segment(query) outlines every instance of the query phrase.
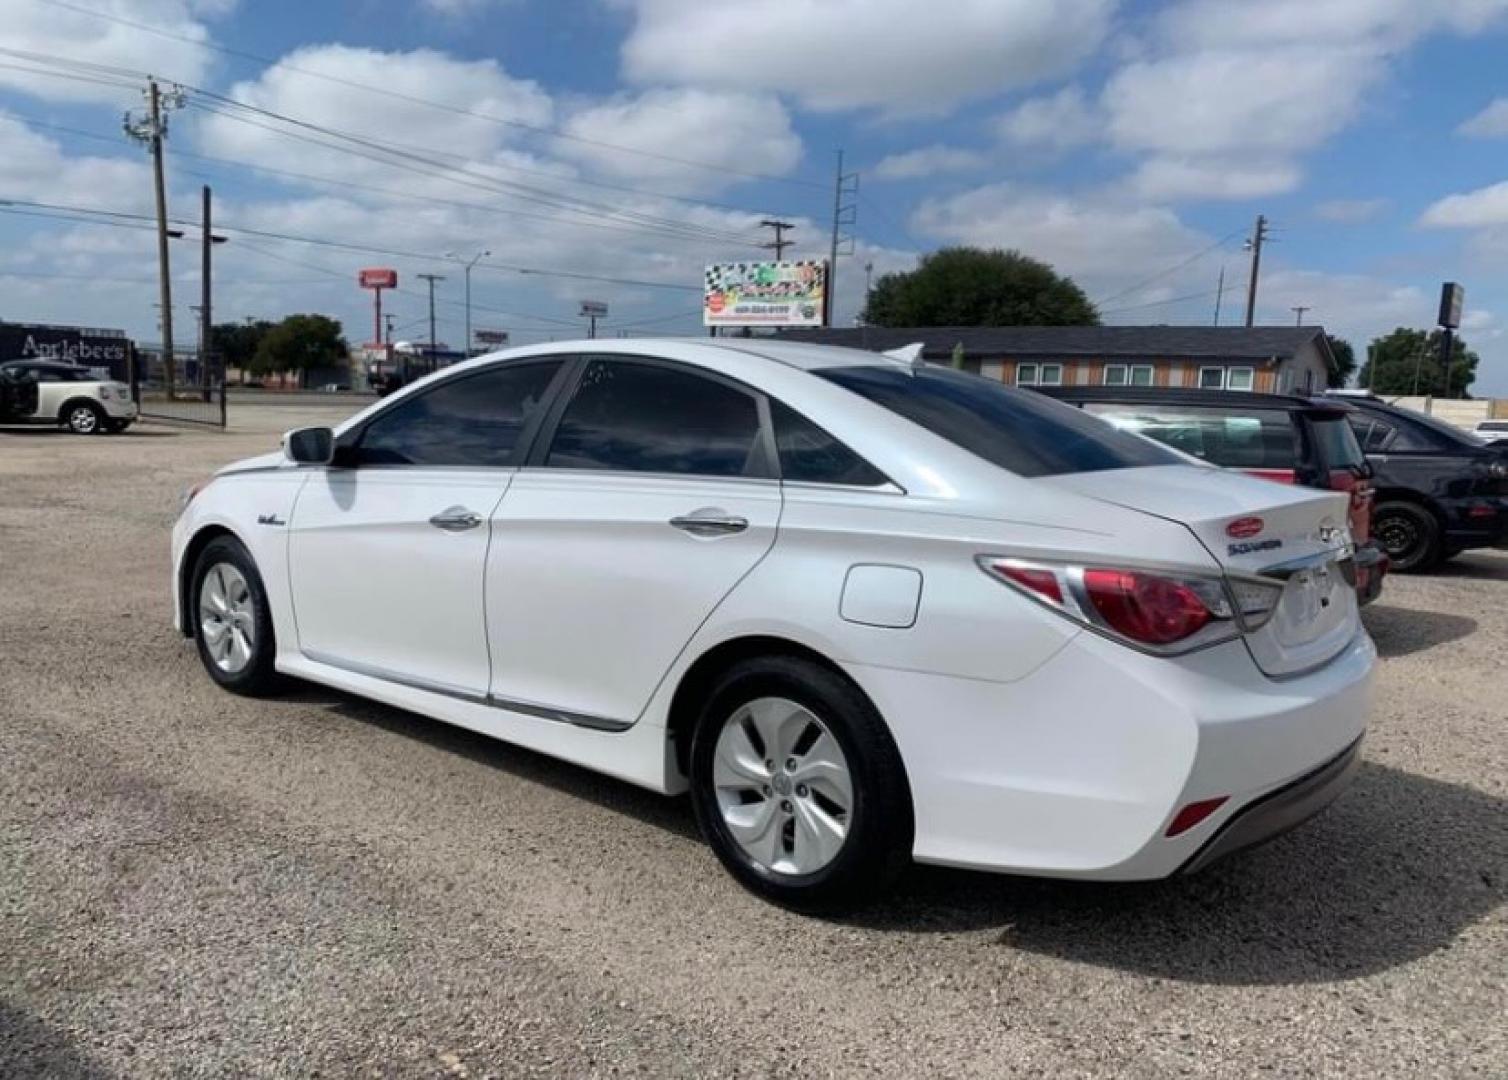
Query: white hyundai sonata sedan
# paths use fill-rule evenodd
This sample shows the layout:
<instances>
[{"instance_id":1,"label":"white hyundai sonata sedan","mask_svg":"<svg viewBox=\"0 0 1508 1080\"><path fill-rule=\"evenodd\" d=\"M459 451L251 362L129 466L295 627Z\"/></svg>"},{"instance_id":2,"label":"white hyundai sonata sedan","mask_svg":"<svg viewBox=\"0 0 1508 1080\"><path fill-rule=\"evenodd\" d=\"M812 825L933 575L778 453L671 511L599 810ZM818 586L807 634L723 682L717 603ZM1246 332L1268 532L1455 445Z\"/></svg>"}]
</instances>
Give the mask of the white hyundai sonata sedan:
<instances>
[{"instance_id":1,"label":"white hyundai sonata sedan","mask_svg":"<svg viewBox=\"0 0 1508 1080\"><path fill-rule=\"evenodd\" d=\"M1375 649L1358 621L1345 497L1211 470L1070 407L975 376L852 350L733 339L561 343L491 354L421 379L338 427L291 431L281 451L229 466L191 493L173 534L175 621L224 689L262 695L292 675L459 725L672 795L689 789L702 830L723 864L754 892L799 909L831 909L875 895L908 860L1040 875L1129 881L1185 873L1300 822L1330 802L1349 781L1364 731Z\"/></svg>"}]
</instances>

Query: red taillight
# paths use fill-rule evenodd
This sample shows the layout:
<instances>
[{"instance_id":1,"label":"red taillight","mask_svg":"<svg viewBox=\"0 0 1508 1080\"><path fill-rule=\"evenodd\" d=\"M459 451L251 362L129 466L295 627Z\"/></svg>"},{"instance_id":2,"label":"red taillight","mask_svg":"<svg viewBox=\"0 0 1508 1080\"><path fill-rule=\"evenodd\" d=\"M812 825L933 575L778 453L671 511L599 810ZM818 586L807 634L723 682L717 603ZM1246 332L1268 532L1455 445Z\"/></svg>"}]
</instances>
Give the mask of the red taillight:
<instances>
[{"instance_id":1,"label":"red taillight","mask_svg":"<svg viewBox=\"0 0 1508 1080\"><path fill-rule=\"evenodd\" d=\"M1012 581L1058 604L1063 604L1064 598L1056 574L1050 570L1002 563L996 567L998 573Z\"/></svg>"},{"instance_id":2,"label":"red taillight","mask_svg":"<svg viewBox=\"0 0 1508 1080\"><path fill-rule=\"evenodd\" d=\"M1189 830L1207 818L1228 801L1228 797L1224 796L1190 803L1183 807L1175 816L1164 834L1171 838Z\"/></svg>"},{"instance_id":3,"label":"red taillight","mask_svg":"<svg viewBox=\"0 0 1508 1080\"><path fill-rule=\"evenodd\" d=\"M1153 645L1165 645L1177 642L1197 632L1212 620L1212 613L1198 594L1186 585L1163 577L1134 571L1086 569L1083 578L1085 589L1095 608L1113 630L1132 640Z\"/></svg>"}]
</instances>

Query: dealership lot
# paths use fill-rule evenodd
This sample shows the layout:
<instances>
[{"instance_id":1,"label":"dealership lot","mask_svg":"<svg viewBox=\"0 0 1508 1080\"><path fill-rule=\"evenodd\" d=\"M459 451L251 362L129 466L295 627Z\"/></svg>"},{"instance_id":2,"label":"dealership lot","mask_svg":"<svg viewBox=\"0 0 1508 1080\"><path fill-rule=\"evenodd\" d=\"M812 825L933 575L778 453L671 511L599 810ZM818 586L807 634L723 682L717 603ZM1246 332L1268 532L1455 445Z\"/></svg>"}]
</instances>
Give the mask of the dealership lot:
<instances>
[{"instance_id":1,"label":"dealership lot","mask_svg":"<svg viewBox=\"0 0 1508 1080\"><path fill-rule=\"evenodd\" d=\"M310 687L269 703L219 693L169 625L167 535L183 488L224 462L269 448L276 430L340 418L343 405L237 406L227 434L146 425L121 437L84 439L43 431L0 430L0 1075L282 1073L776 1075L1226 1074L1490 1075L1508 1061L1508 665L1508 554L1467 554L1431 578L1392 578L1366 619L1383 655L1378 706L1356 787L1307 828L1191 880L1135 887L1086 886L917 869L887 906L839 923L790 916L740 892L696 837L689 806L387 708Z\"/></svg>"}]
</instances>

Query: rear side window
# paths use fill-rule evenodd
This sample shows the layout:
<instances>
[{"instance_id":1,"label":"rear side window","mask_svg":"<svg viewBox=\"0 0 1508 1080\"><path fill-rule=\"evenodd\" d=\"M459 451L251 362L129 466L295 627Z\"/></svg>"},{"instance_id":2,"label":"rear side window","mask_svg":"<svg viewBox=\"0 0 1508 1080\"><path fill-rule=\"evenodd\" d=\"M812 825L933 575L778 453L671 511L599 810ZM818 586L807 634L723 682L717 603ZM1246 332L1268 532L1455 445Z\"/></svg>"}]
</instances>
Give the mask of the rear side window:
<instances>
[{"instance_id":1,"label":"rear side window","mask_svg":"<svg viewBox=\"0 0 1508 1080\"><path fill-rule=\"evenodd\" d=\"M772 400L770 404L780 464L782 480L871 487L886 484L887 478L845 445L824 430L783 404Z\"/></svg>"},{"instance_id":2,"label":"rear side window","mask_svg":"<svg viewBox=\"0 0 1508 1080\"><path fill-rule=\"evenodd\" d=\"M398 404L372 421L362 435L356 455L358 465L481 466L510 466L524 426L537 410L562 361L552 360L502 365L474 375L456 377Z\"/></svg>"},{"instance_id":3,"label":"rear side window","mask_svg":"<svg viewBox=\"0 0 1508 1080\"><path fill-rule=\"evenodd\" d=\"M591 361L586 368L577 389L559 422L545 464L553 467L717 476L766 475L757 404L752 396L730 385L671 367L627 361Z\"/></svg>"},{"instance_id":4,"label":"rear side window","mask_svg":"<svg viewBox=\"0 0 1508 1080\"><path fill-rule=\"evenodd\" d=\"M1224 468L1292 470L1299 460L1298 434L1289 413L1283 410L1255 409L1236 413L1209 407L1191 406L1090 403L1084 408L1124 430L1135 432Z\"/></svg>"},{"instance_id":5,"label":"rear side window","mask_svg":"<svg viewBox=\"0 0 1508 1080\"><path fill-rule=\"evenodd\" d=\"M1149 441L1118 431L1076 409L1033 392L1015 390L996 382L932 366L915 369L875 365L819 370L816 374L887 409L994 464L1022 476L1031 477L1142 466L1179 464L1178 458Z\"/></svg>"},{"instance_id":6,"label":"rear side window","mask_svg":"<svg viewBox=\"0 0 1508 1080\"><path fill-rule=\"evenodd\" d=\"M1372 453L1379 452L1385 448L1394 434L1394 430L1391 426L1370 417L1358 414L1349 418L1349 424L1358 442L1365 452Z\"/></svg>"}]
</instances>

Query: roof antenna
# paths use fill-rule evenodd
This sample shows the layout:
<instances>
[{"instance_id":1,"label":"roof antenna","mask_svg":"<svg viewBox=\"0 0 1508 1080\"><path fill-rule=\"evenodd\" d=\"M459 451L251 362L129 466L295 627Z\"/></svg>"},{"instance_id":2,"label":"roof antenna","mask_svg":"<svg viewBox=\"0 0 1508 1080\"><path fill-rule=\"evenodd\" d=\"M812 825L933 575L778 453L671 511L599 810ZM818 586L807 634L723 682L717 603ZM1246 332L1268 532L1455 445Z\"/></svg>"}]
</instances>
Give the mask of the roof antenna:
<instances>
[{"instance_id":1,"label":"roof antenna","mask_svg":"<svg viewBox=\"0 0 1508 1080\"><path fill-rule=\"evenodd\" d=\"M889 359L903 364L909 367L912 372L919 371L925 364L922 354L925 346L923 342L916 342L890 350L883 351L881 355Z\"/></svg>"}]
</instances>

